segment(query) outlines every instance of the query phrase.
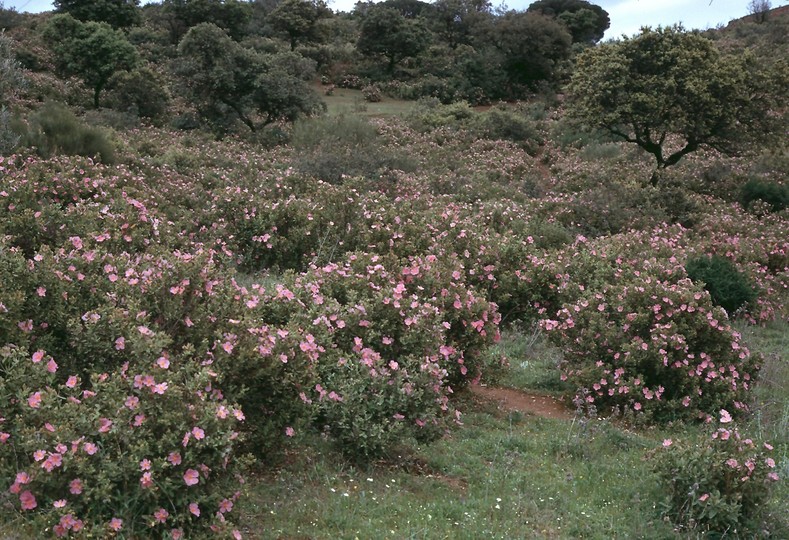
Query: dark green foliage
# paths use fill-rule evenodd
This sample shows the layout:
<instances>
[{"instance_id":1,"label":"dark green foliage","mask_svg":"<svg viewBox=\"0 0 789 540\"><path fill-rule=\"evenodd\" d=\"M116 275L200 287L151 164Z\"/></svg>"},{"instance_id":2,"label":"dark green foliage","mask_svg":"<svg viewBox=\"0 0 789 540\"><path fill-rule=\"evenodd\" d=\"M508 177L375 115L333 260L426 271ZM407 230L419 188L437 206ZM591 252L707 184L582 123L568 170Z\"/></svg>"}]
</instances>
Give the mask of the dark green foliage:
<instances>
[{"instance_id":1,"label":"dark green foliage","mask_svg":"<svg viewBox=\"0 0 789 540\"><path fill-rule=\"evenodd\" d=\"M754 301L757 296L756 291L748 278L729 260L722 256L712 255L689 259L685 266L688 277L694 281L704 283L704 287L710 294L713 303L725 309L730 316L742 307Z\"/></svg>"},{"instance_id":2,"label":"dark green foliage","mask_svg":"<svg viewBox=\"0 0 789 540\"><path fill-rule=\"evenodd\" d=\"M768 204L773 212L778 212L783 210L789 206L789 185L783 184L756 179L752 179L742 187L740 200L744 208L748 208L753 202L758 200Z\"/></svg>"},{"instance_id":3,"label":"dark green foliage","mask_svg":"<svg viewBox=\"0 0 789 540\"><path fill-rule=\"evenodd\" d=\"M568 59L570 55L572 39L564 25L539 13L510 11L498 20L493 30L493 42L503 56L503 65L511 85L533 86L540 81L551 80L557 75L562 62Z\"/></svg>"},{"instance_id":4,"label":"dark green foliage","mask_svg":"<svg viewBox=\"0 0 789 540\"><path fill-rule=\"evenodd\" d=\"M610 25L609 14L601 7L584 0L539 0L528 6L528 11L541 13L554 18L566 25L572 36L574 43L596 43L601 39Z\"/></svg>"},{"instance_id":5,"label":"dark green foliage","mask_svg":"<svg viewBox=\"0 0 789 540\"><path fill-rule=\"evenodd\" d=\"M512 141L524 148L529 154L534 154L538 148L540 137L535 125L523 115L513 110L502 108L493 108L483 113L476 115L471 124L472 131L487 139L496 139Z\"/></svg>"},{"instance_id":6,"label":"dark green foliage","mask_svg":"<svg viewBox=\"0 0 789 540\"><path fill-rule=\"evenodd\" d=\"M589 49L580 56L568 91L571 114L588 125L605 130L625 141L636 144L655 158L656 168L651 184L658 184L660 171L679 162L686 155L707 146L728 155L750 143L764 144L783 135L778 116L771 114L786 93L786 68L764 70L746 54L727 57L719 52L712 41L679 27L644 29L635 37ZM672 135L681 139L681 145L670 148L665 145Z\"/></svg>"},{"instance_id":7,"label":"dark green foliage","mask_svg":"<svg viewBox=\"0 0 789 540\"><path fill-rule=\"evenodd\" d=\"M263 126L281 119L292 121L301 115L319 113L323 108L323 104L303 79L305 72L304 62L293 62L292 55L282 56L264 56L235 42L218 26L206 23L191 28L178 46L179 58L175 73L181 78L183 90L194 102L199 113L219 134L232 130L232 121L239 120L252 131L256 131L258 124L255 114L261 115Z\"/></svg>"},{"instance_id":8,"label":"dark green foliage","mask_svg":"<svg viewBox=\"0 0 789 540\"><path fill-rule=\"evenodd\" d=\"M291 50L295 50L298 44L309 42L319 42L323 40L321 33L322 27L318 24L321 20L332 16L332 12L323 0L283 0L268 16L268 23L276 30L287 35L290 44Z\"/></svg>"},{"instance_id":9,"label":"dark green foliage","mask_svg":"<svg viewBox=\"0 0 789 540\"><path fill-rule=\"evenodd\" d=\"M98 108L100 95L111 77L118 71L133 68L137 61L137 52L121 31L113 29L106 23L89 22L84 23L67 14L61 14L53 17L44 29L44 38L56 56L57 69L64 75L78 75L93 91L94 107Z\"/></svg>"},{"instance_id":10,"label":"dark green foliage","mask_svg":"<svg viewBox=\"0 0 789 540\"><path fill-rule=\"evenodd\" d=\"M76 19L86 22L91 21L104 22L115 28L123 28L138 25L141 20L139 9L139 0L54 0L54 5L57 13L67 13Z\"/></svg>"},{"instance_id":11,"label":"dark green foliage","mask_svg":"<svg viewBox=\"0 0 789 540\"><path fill-rule=\"evenodd\" d=\"M381 56L388 60L387 69L390 74L397 64L406 58L416 56L426 49L430 41L430 33L422 21L413 19L408 19L395 9L381 6L375 6L367 9L360 26L357 48L363 55L372 57Z\"/></svg>"},{"instance_id":12,"label":"dark green foliage","mask_svg":"<svg viewBox=\"0 0 789 540\"><path fill-rule=\"evenodd\" d=\"M163 0L161 16L170 36L172 43L178 43L189 29L203 23L211 23L223 29L234 40L239 41L246 33L252 14L251 4L234 0Z\"/></svg>"},{"instance_id":13,"label":"dark green foliage","mask_svg":"<svg viewBox=\"0 0 789 540\"><path fill-rule=\"evenodd\" d=\"M160 119L164 116L170 99L166 89L165 83L160 76L148 68L140 68L130 72L124 71L116 73L108 82L112 107L118 110L132 113L140 117L156 120Z\"/></svg>"},{"instance_id":14,"label":"dark green foliage","mask_svg":"<svg viewBox=\"0 0 789 540\"><path fill-rule=\"evenodd\" d=\"M54 102L48 102L30 118L29 125L21 130L21 144L28 147L35 147L37 153L45 158L60 154L86 156L100 159L102 163L110 163L114 161L115 149L106 132L99 128L88 126L82 123L69 109L62 105Z\"/></svg>"}]
</instances>

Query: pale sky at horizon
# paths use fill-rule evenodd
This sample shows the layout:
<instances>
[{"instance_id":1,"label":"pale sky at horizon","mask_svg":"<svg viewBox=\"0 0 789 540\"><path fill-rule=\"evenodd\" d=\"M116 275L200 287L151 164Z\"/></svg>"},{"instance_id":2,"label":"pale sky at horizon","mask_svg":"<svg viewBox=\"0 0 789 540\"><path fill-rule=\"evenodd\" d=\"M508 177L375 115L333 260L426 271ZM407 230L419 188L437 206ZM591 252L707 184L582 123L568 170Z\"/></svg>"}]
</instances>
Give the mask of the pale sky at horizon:
<instances>
[{"instance_id":1,"label":"pale sky at horizon","mask_svg":"<svg viewBox=\"0 0 789 540\"><path fill-rule=\"evenodd\" d=\"M629 36L635 34L643 26L666 26L682 22L687 29L709 29L744 16L748 14L748 0L593 0L592 3L599 5L609 13L611 25L604 38L617 38L624 34ZM14 7L21 12L39 12L52 10L52 0L0 0L8 8ZM357 0L329 0L329 6L335 11L351 11ZM524 10L533 0L507 0L503 2L509 9ZM789 4L789 0L773 0L772 7L780 7ZM493 0L494 5L502 4L500 0Z\"/></svg>"}]
</instances>

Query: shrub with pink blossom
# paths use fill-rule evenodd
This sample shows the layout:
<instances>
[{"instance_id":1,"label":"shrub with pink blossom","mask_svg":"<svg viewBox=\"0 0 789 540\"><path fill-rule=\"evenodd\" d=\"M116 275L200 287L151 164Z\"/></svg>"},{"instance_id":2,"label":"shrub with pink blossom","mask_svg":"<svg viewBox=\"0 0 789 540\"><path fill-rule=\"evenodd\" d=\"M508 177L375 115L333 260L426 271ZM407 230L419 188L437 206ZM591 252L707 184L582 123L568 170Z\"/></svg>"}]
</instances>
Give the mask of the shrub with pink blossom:
<instances>
[{"instance_id":1,"label":"shrub with pink blossom","mask_svg":"<svg viewBox=\"0 0 789 540\"><path fill-rule=\"evenodd\" d=\"M779 480L773 455L773 447L767 442L753 440L739 430L726 409L720 411L720 423L698 438L687 440L665 440L662 448L658 450L655 467L666 493L663 511L673 522L684 529L703 534L713 532L745 536L751 534L764 504L769 498L772 485Z\"/></svg>"},{"instance_id":2,"label":"shrub with pink blossom","mask_svg":"<svg viewBox=\"0 0 789 540\"><path fill-rule=\"evenodd\" d=\"M754 381L758 364L728 322L725 311L713 306L708 293L688 280L654 272L635 271L633 275L590 292L562 309L555 320L545 319L541 323L551 337L563 349L562 377L579 388L579 397L598 408L617 407L623 410L646 414L655 421L704 418L723 408L736 412L745 409L746 393Z\"/></svg>"},{"instance_id":3,"label":"shrub with pink blossom","mask_svg":"<svg viewBox=\"0 0 789 540\"><path fill-rule=\"evenodd\" d=\"M217 375L191 358L193 350L170 356L165 360L134 358L119 369L96 373L89 379L61 371L56 360L42 350L31 351L9 344L0 349L0 468L2 489L10 494L10 503L41 530L52 530L58 538L82 531L102 537L118 534L131 536L166 537L232 526L220 503L238 498L241 487L235 473L245 463L235 451L240 422L236 407L224 400L214 386Z\"/></svg>"}]
</instances>

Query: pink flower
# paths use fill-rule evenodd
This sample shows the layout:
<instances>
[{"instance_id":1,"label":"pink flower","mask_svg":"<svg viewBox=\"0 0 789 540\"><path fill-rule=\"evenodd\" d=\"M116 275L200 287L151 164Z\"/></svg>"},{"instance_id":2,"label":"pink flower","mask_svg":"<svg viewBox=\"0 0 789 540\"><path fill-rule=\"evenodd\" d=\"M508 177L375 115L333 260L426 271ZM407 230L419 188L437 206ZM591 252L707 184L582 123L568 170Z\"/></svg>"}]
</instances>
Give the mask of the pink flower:
<instances>
[{"instance_id":1,"label":"pink flower","mask_svg":"<svg viewBox=\"0 0 789 540\"><path fill-rule=\"evenodd\" d=\"M47 364L47 371L51 373L55 373L57 371L58 367L57 363L52 359L50 359Z\"/></svg>"},{"instance_id":2,"label":"pink flower","mask_svg":"<svg viewBox=\"0 0 789 540\"><path fill-rule=\"evenodd\" d=\"M22 484L26 484L30 482L30 476L25 472L24 471L17 473L15 483Z\"/></svg>"},{"instance_id":3,"label":"pink flower","mask_svg":"<svg viewBox=\"0 0 789 540\"><path fill-rule=\"evenodd\" d=\"M122 337L118 337L115 341L115 346L116 350L124 350L125 348L125 338L121 336Z\"/></svg>"},{"instance_id":4,"label":"pink flower","mask_svg":"<svg viewBox=\"0 0 789 540\"><path fill-rule=\"evenodd\" d=\"M100 426L98 431L101 433L105 433L109 431L110 431L111 427L112 427L113 423L112 421L106 418L100 418L99 422Z\"/></svg>"},{"instance_id":5,"label":"pink flower","mask_svg":"<svg viewBox=\"0 0 789 540\"><path fill-rule=\"evenodd\" d=\"M37 503L35 497L28 489L20 494L20 501L22 510L31 510L37 507Z\"/></svg>"},{"instance_id":6,"label":"pink flower","mask_svg":"<svg viewBox=\"0 0 789 540\"><path fill-rule=\"evenodd\" d=\"M157 359L156 364L156 365L162 369L168 369L170 365L170 362L168 358L164 356L162 356Z\"/></svg>"},{"instance_id":7,"label":"pink flower","mask_svg":"<svg viewBox=\"0 0 789 540\"><path fill-rule=\"evenodd\" d=\"M154 511L154 516L155 520L159 523L164 523L167 519L169 517L169 513L166 509L162 508L158 509L155 513Z\"/></svg>"},{"instance_id":8,"label":"pink flower","mask_svg":"<svg viewBox=\"0 0 789 540\"><path fill-rule=\"evenodd\" d=\"M184 534L183 530L179 528L175 528L171 530L171 535L173 540L180 540L183 538L183 534Z\"/></svg>"},{"instance_id":9,"label":"pink flower","mask_svg":"<svg viewBox=\"0 0 789 540\"><path fill-rule=\"evenodd\" d=\"M69 484L69 490L71 494L78 495L82 493L83 489L83 485L81 479L75 477Z\"/></svg>"},{"instance_id":10,"label":"pink flower","mask_svg":"<svg viewBox=\"0 0 789 540\"><path fill-rule=\"evenodd\" d=\"M97 453L98 449L98 448L95 444L90 442L87 442L83 444L83 450L89 455L93 455Z\"/></svg>"},{"instance_id":11,"label":"pink flower","mask_svg":"<svg viewBox=\"0 0 789 540\"><path fill-rule=\"evenodd\" d=\"M54 501L53 502L53 507L58 508L62 508L66 506L68 502L64 499L59 499Z\"/></svg>"},{"instance_id":12,"label":"pink flower","mask_svg":"<svg viewBox=\"0 0 789 540\"><path fill-rule=\"evenodd\" d=\"M109 524L109 528L117 532L121 530L122 528L122 520L118 518L112 518Z\"/></svg>"},{"instance_id":13,"label":"pink flower","mask_svg":"<svg viewBox=\"0 0 789 540\"><path fill-rule=\"evenodd\" d=\"M71 375L67 380L65 384L66 387L71 388L75 388L78 383L78 377Z\"/></svg>"},{"instance_id":14,"label":"pink flower","mask_svg":"<svg viewBox=\"0 0 789 540\"><path fill-rule=\"evenodd\" d=\"M195 485L199 483L199 474L197 470L193 469L187 469L183 476L184 481L187 486L191 486Z\"/></svg>"},{"instance_id":15,"label":"pink flower","mask_svg":"<svg viewBox=\"0 0 789 540\"><path fill-rule=\"evenodd\" d=\"M189 510L194 516L199 517L200 515L200 509L198 504L194 502L193 502L189 504Z\"/></svg>"},{"instance_id":16,"label":"pink flower","mask_svg":"<svg viewBox=\"0 0 789 540\"><path fill-rule=\"evenodd\" d=\"M229 342L226 342L222 344L222 348L226 353L231 354L234 348L233 344Z\"/></svg>"},{"instance_id":17,"label":"pink flower","mask_svg":"<svg viewBox=\"0 0 789 540\"><path fill-rule=\"evenodd\" d=\"M167 460L174 466L180 465L179 464L183 461L179 452L172 452L168 455Z\"/></svg>"},{"instance_id":18,"label":"pink flower","mask_svg":"<svg viewBox=\"0 0 789 540\"><path fill-rule=\"evenodd\" d=\"M135 396L129 396L125 401L124 406L131 410L132 410L136 409L139 404L139 398Z\"/></svg>"},{"instance_id":19,"label":"pink flower","mask_svg":"<svg viewBox=\"0 0 789 540\"><path fill-rule=\"evenodd\" d=\"M34 392L29 396L28 401L28 405L32 408L39 408L41 404L42 399L41 394L41 392Z\"/></svg>"},{"instance_id":20,"label":"pink flower","mask_svg":"<svg viewBox=\"0 0 789 540\"><path fill-rule=\"evenodd\" d=\"M220 502L219 507L219 512L223 514L231 511L233 507L233 502L226 498Z\"/></svg>"},{"instance_id":21,"label":"pink flower","mask_svg":"<svg viewBox=\"0 0 789 540\"><path fill-rule=\"evenodd\" d=\"M287 428L286 426L285 432L286 436L291 437L292 437L295 435L295 431L292 427L288 426Z\"/></svg>"},{"instance_id":22,"label":"pink flower","mask_svg":"<svg viewBox=\"0 0 789 540\"><path fill-rule=\"evenodd\" d=\"M724 409L721 409L720 414L720 422L723 423L728 423L732 422L732 418L729 412Z\"/></svg>"},{"instance_id":23,"label":"pink flower","mask_svg":"<svg viewBox=\"0 0 789 540\"><path fill-rule=\"evenodd\" d=\"M33 363L37 363L41 362L44 356L45 352L46 351L40 350L39 350L32 354L32 361Z\"/></svg>"},{"instance_id":24,"label":"pink flower","mask_svg":"<svg viewBox=\"0 0 789 540\"><path fill-rule=\"evenodd\" d=\"M142 471L146 471L151 469L151 461L147 459L144 459L140 461L140 468Z\"/></svg>"},{"instance_id":25,"label":"pink flower","mask_svg":"<svg viewBox=\"0 0 789 540\"><path fill-rule=\"evenodd\" d=\"M204 430L199 427L193 427L192 431L191 432L195 439L200 440L205 438L205 435Z\"/></svg>"},{"instance_id":26,"label":"pink flower","mask_svg":"<svg viewBox=\"0 0 789 540\"><path fill-rule=\"evenodd\" d=\"M232 532L232 533L234 540L242 540L243 537L242 536L240 532L240 531L234 529Z\"/></svg>"},{"instance_id":27,"label":"pink flower","mask_svg":"<svg viewBox=\"0 0 789 540\"><path fill-rule=\"evenodd\" d=\"M709 493L706 493L699 497L699 501L703 502L707 500L708 499L710 495Z\"/></svg>"},{"instance_id":28,"label":"pink flower","mask_svg":"<svg viewBox=\"0 0 789 540\"><path fill-rule=\"evenodd\" d=\"M673 443L672 439L668 438L666 439L664 439L663 444L662 442L663 447L668 447L672 445Z\"/></svg>"},{"instance_id":29,"label":"pink flower","mask_svg":"<svg viewBox=\"0 0 789 540\"><path fill-rule=\"evenodd\" d=\"M140 483L143 488L149 488L153 486L153 483L152 474L149 470L148 472L144 472L140 479Z\"/></svg>"}]
</instances>

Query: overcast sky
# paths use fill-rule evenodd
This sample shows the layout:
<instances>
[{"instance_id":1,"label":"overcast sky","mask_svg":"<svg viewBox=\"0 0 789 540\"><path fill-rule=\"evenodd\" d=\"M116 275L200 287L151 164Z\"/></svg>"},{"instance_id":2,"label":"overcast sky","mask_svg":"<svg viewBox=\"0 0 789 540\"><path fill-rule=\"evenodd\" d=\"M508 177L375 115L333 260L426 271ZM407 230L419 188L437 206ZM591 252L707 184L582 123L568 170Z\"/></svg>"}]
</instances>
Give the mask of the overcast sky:
<instances>
[{"instance_id":1,"label":"overcast sky","mask_svg":"<svg viewBox=\"0 0 789 540\"><path fill-rule=\"evenodd\" d=\"M680 22L688 29L702 29L713 28L719 24L724 24L733 19L747 15L749 0L599 0L591 2L604 8L610 15L611 25L604 38L616 38L623 34L630 35L637 33L641 26L665 26ZM50 0L0 0L7 7L14 7L19 11L39 12L53 9ZM356 0L329 0L329 6L336 11L351 11ZM532 0L509 0L504 2L509 9L525 10ZM789 0L772 0L772 6L777 7L789 4ZM501 0L492 0L495 6Z\"/></svg>"}]
</instances>

